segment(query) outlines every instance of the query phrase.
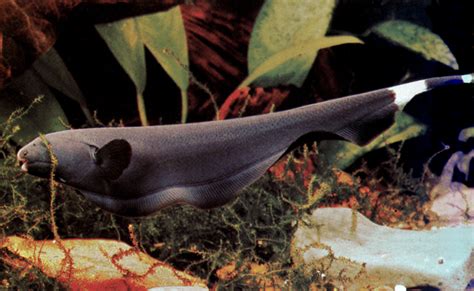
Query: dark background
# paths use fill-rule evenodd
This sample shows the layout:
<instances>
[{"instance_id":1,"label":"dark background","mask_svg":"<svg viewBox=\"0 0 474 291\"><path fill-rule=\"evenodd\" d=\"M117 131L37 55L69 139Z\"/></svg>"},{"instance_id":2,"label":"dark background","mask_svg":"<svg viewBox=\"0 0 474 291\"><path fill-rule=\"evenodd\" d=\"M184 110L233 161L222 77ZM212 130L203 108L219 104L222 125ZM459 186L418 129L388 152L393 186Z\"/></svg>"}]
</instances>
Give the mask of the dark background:
<instances>
[{"instance_id":1,"label":"dark background","mask_svg":"<svg viewBox=\"0 0 474 291\"><path fill-rule=\"evenodd\" d=\"M302 88L290 88L290 95L277 110L283 110L315 102L435 76L474 72L473 52L472 7L470 1L413 1L339 1L328 34L354 34L363 39L366 45L347 45L326 49L320 52L311 72ZM99 119L104 122L122 119L126 125L139 125L134 86L93 27L95 23L122 17L131 12L119 8L112 12L84 5L78 7L59 28L59 37L55 45L84 93L91 109L97 111ZM246 75L246 57L248 41L253 22L263 1L194 1L194 5L187 5L183 8L190 52L191 72L215 94L218 103L222 104L226 98ZM406 142L401 153L406 169L414 169L414 175L421 175L424 163L432 156L446 146L451 148L433 158L430 167L437 175L453 152L460 150L467 152L473 148L474 143L472 137L467 143L459 142L457 138L460 130L474 125L474 110L473 86L466 85L435 90L421 95L406 107L406 111L428 126L426 134ZM431 30L443 39L457 59L460 69L456 71L438 62L428 61L419 55L368 32L370 28L379 22L392 19L407 20ZM179 90L151 55L147 52L147 71L148 79L145 97L148 115L152 124L166 124L180 122L180 105ZM189 122L211 120L214 113L207 96L192 86L189 92L190 105ZM85 123L85 119L76 103L63 95L60 102L74 127L82 127ZM215 65L222 76L209 76L207 67L200 65L199 58L216 59ZM234 43L216 43L206 39L206 34L229 35L234 35ZM383 149L363 157L375 166L387 154ZM207 14L206 18L193 21L193 15L197 8ZM239 73L233 75L228 73L229 68L236 68ZM466 184L473 186L473 174ZM225 27L218 20L229 21ZM196 29L204 33L194 35ZM457 173L459 181L463 177Z\"/></svg>"}]
</instances>

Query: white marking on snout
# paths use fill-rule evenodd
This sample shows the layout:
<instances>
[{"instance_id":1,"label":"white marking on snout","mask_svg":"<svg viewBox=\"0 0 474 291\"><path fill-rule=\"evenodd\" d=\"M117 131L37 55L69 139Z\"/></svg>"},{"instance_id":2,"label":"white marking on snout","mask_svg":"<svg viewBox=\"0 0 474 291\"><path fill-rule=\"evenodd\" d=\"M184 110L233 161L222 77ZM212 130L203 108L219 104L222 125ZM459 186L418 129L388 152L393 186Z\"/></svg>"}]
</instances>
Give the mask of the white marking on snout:
<instances>
[{"instance_id":1,"label":"white marking on snout","mask_svg":"<svg viewBox=\"0 0 474 291\"><path fill-rule=\"evenodd\" d=\"M21 167L21 170L24 172L28 172L28 169L27 162L24 162Z\"/></svg>"},{"instance_id":2,"label":"white marking on snout","mask_svg":"<svg viewBox=\"0 0 474 291\"><path fill-rule=\"evenodd\" d=\"M22 156L25 149L23 148L22 148L18 151L17 156L17 160L19 161L23 161L25 160Z\"/></svg>"}]
</instances>

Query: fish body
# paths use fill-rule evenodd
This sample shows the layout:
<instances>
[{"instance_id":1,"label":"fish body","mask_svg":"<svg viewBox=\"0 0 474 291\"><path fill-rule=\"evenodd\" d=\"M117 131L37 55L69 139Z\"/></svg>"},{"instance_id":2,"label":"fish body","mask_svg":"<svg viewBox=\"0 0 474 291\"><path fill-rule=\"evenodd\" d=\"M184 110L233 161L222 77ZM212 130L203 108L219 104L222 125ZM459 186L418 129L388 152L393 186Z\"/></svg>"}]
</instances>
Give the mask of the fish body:
<instances>
[{"instance_id":1,"label":"fish body","mask_svg":"<svg viewBox=\"0 0 474 291\"><path fill-rule=\"evenodd\" d=\"M201 208L209 208L222 205L233 199L238 191L256 180L287 151L294 142L306 134L312 133L321 138L332 137L346 140L363 146L394 123L394 113L405 105L413 96L433 88L453 83L472 83L472 75L429 79L318 103L280 112L227 120L185 124L136 127L78 129L51 133L44 136L58 161L55 176L59 181L76 188L86 197L108 211L125 216L146 216L172 204L185 203ZM48 151L41 139L37 138L20 150L18 156L24 170L34 175L48 177L51 164Z\"/></svg>"}]
</instances>

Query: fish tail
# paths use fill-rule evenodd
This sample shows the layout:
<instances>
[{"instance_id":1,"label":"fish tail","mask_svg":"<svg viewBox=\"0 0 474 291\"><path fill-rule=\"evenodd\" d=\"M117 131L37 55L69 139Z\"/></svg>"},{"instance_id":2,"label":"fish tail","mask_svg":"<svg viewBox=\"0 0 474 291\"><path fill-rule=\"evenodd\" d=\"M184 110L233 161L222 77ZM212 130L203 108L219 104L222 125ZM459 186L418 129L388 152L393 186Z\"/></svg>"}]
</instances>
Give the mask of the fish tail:
<instances>
[{"instance_id":1,"label":"fish tail","mask_svg":"<svg viewBox=\"0 0 474 291\"><path fill-rule=\"evenodd\" d=\"M451 85L455 85L464 84L474 83L474 73L470 74L431 78L400 85L394 86L387 89L395 92L395 102L399 107L401 109L418 94L440 87Z\"/></svg>"},{"instance_id":2,"label":"fish tail","mask_svg":"<svg viewBox=\"0 0 474 291\"><path fill-rule=\"evenodd\" d=\"M466 75L460 75L444 77L432 78L408 83L387 88L341 98L321 103L319 107L314 106L313 114L326 115L323 119L330 120L326 123L327 132L335 134L341 138L362 146L368 143L391 126L394 122L396 112L403 109L405 105L417 95L424 92L440 87L460 84L473 83L474 74L468 74Z\"/></svg>"}]
</instances>

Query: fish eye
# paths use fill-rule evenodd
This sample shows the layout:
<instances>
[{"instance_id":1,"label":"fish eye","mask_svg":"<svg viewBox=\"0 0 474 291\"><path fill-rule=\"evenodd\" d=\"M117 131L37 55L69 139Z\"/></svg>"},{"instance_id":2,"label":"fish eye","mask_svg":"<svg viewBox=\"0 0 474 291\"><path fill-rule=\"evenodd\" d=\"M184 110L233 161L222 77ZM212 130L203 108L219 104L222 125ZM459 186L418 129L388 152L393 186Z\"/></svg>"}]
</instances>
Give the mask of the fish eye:
<instances>
[{"instance_id":1,"label":"fish eye","mask_svg":"<svg viewBox=\"0 0 474 291\"><path fill-rule=\"evenodd\" d=\"M91 144L87 145L89 146L89 152L91 159L95 162L93 163L99 164L101 163L97 157L97 155L96 155L99 149L97 146L93 145L89 145Z\"/></svg>"}]
</instances>

